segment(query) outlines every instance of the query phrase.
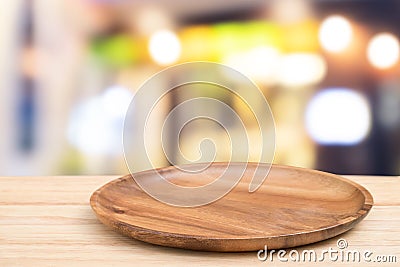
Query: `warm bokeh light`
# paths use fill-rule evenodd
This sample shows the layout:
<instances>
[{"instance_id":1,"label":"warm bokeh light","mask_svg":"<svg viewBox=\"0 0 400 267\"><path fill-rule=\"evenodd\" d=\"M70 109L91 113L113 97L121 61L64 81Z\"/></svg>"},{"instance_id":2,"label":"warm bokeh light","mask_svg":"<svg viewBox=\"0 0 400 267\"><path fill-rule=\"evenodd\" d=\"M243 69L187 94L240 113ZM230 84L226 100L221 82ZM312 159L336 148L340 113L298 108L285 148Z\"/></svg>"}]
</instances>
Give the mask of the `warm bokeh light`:
<instances>
[{"instance_id":1,"label":"warm bokeh light","mask_svg":"<svg viewBox=\"0 0 400 267\"><path fill-rule=\"evenodd\" d=\"M312 10L311 4L309 1L299 0L280 0L276 1L272 1L272 14L275 19L280 22L286 24L292 24L300 22L307 18L311 16Z\"/></svg>"},{"instance_id":2,"label":"warm bokeh light","mask_svg":"<svg viewBox=\"0 0 400 267\"><path fill-rule=\"evenodd\" d=\"M125 88L117 86L112 86L105 91L100 95L92 98L78 105L72 112L70 119L68 130L68 139L70 143L83 153L96 155L120 154L122 150L122 142L115 142L115 140L120 140L122 135L123 125L123 121L130 102L133 97L133 93L129 90Z\"/></svg>"},{"instance_id":3,"label":"warm bokeh light","mask_svg":"<svg viewBox=\"0 0 400 267\"><path fill-rule=\"evenodd\" d=\"M168 65L173 63L177 61L181 53L181 46L180 41L175 33L171 31L167 30L161 30L154 33L150 38L149 45L149 49L150 55L155 62L160 65Z\"/></svg>"},{"instance_id":4,"label":"warm bokeh light","mask_svg":"<svg viewBox=\"0 0 400 267\"><path fill-rule=\"evenodd\" d=\"M242 53L237 53L226 58L223 63L239 71L255 81L266 84L270 84L275 82L276 70L279 65L280 55L279 51L275 48L266 46L261 46Z\"/></svg>"},{"instance_id":5,"label":"warm bokeh light","mask_svg":"<svg viewBox=\"0 0 400 267\"><path fill-rule=\"evenodd\" d=\"M218 36L215 33L212 28L207 25L197 25L184 28L179 33L179 37L182 44L182 48L181 61L198 61L204 60L217 61L220 54L218 50L218 46L216 45Z\"/></svg>"},{"instance_id":6,"label":"warm bokeh light","mask_svg":"<svg viewBox=\"0 0 400 267\"><path fill-rule=\"evenodd\" d=\"M307 130L313 140L320 144L327 145L353 145L358 143L365 139L369 132L371 124L371 113L369 104L363 95L351 89L339 88L326 89L316 94L309 103L306 112L306 124Z\"/></svg>"},{"instance_id":7,"label":"warm bokeh light","mask_svg":"<svg viewBox=\"0 0 400 267\"><path fill-rule=\"evenodd\" d=\"M159 30L167 28L173 28L173 19L169 16L167 12L159 7L155 6L144 6L146 7L139 8L131 18L138 33L144 36L148 36Z\"/></svg>"},{"instance_id":8,"label":"warm bokeh light","mask_svg":"<svg viewBox=\"0 0 400 267\"><path fill-rule=\"evenodd\" d=\"M341 16L337 15L333 15L326 18L322 23L319 30L319 39L322 47L328 51L336 53L342 51L347 48L351 41L353 32L349 21L345 18Z\"/></svg>"},{"instance_id":9,"label":"warm bokeh light","mask_svg":"<svg viewBox=\"0 0 400 267\"><path fill-rule=\"evenodd\" d=\"M281 29L282 33L280 36L282 38L281 45L283 51L290 53L302 52L303 53L313 53L319 51L320 45L318 39L318 34L319 24L316 20L312 19L308 19L294 24L287 24L283 25Z\"/></svg>"},{"instance_id":10,"label":"warm bokeh light","mask_svg":"<svg viewBox=\"0 0 400 267\"><path fill-rule=\"evenodd\" d=\"M389 68L393 66L398 62L400 54L400 50L399 43L398 39L393 34L387 33L381 33L374 36L370 41L368 45L367 52L367 56L370 63L374 66L378 68L383 69Z\"/></svg>"},{"instance_id":11,"label":"warm bokeh light","mask_svg":"<svg viewBox=\"0 0 400 267\"><path fill-rule=\"evenodd\" d=\"M297 53L292 53L294 54L289 54L282 57L278 74L279 84L290 87L306 86L307 85L315 84L322 81L325 76L326 72L326 62L321 56L317 54Z\"/></svg>"}]
</instances>

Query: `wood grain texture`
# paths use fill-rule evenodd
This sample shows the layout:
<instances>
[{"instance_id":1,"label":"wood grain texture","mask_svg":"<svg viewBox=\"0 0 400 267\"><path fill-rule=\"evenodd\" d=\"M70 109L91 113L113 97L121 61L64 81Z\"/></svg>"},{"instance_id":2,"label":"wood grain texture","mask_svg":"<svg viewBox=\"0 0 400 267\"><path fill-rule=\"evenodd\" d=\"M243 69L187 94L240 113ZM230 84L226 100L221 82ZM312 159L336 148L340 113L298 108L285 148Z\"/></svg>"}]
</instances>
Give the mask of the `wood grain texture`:
<instances>
[{"instance_id":1,"label":"wood grain texture","mask_svg":"<svg viewBox=\"0 0 400 267\"><path fill-rule=\"evenodd\" d=\"M194 251L157 246L135 240L119 234L104 226L97 220L88 203L92 192L102 185L117 178L117 176L52 176L48 177L0 177L0 266L102 266L222 266L310 266L310 262L281 262L277 260L260 263L255 252L237 253L223 253ZM299 251L312 249L319 253L331 247L335 248L337 239L344 238L349 244L349 249L366 250L374 251L374 255L397 255L399 263L400 255L400 199L397 192L400 187L400 177L366 176L347 176L347 178L362 185L370 191L374 197L374 206L368 216L352 230L337 237L298 248ZM355 266L353 262L337 262L325 261L317 263L318 266ZM357 266L374 266L374 264L360 262ZM378 266L396 266L396 263L386 263Z\"/></svg>"},{"instance_id":2,"label":"wood grain texture","mask_svg":"<svg viewBox=\"0 0 400 267\"><path fill-rule=\"evenodd\" d=\"M204 206L188 208L170 206L153 199L141 190L130 175L113 181L97 190L92 196L91 205L100 221L125 235L154 244L195 250L236 252L241 251L252 251L261 249L266 245L272 249L288 248L308 244L327 239L342 233L352 228L367 215L373 204L372 196L366 189L355 183L335 175L305 169L273 165L270 174L259 190L254 193L248 193L248 184L258 164L249 164L241 181L230 193L217 201ZM226 169L226 163L215 163L203 172L189 176L172 167L159 170L166 173L170 182L182 185L201 184L212 181ZM148 171L135 174L146 179L158 179L154 172ZM237 164L239 170L242 164ZM268 164L260 166L266 168Z\"/></svg>"}]
</instances>

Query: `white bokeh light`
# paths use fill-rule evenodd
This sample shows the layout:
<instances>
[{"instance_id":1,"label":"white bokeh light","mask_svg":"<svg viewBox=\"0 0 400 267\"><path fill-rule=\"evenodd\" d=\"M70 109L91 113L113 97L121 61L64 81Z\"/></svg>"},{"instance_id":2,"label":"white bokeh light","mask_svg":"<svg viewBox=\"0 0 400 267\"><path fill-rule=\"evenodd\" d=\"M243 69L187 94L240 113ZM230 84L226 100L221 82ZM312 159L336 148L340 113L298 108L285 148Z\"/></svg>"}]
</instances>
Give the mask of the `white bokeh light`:
<instances>
[{"instance_id":1,"label":"white bokeh light","mask_svg":"<svg viewBox=\"0 0 400 267\"><path fill-rule=\"evenodd\" d=\"M370 63L374 66L381 69L389 68L393 66L398 62L400 54L400 50L399 43L398 39L392 34L388 33L381 33L374 36L370 41L368 45L367 52L367 56Z\"/></svg>"},{"instance_id":2,"label":"white bokeh light","mask_svg":"<svg viewBox=\"0 0 400 267\"><path fill-rule=\"evenodd\" d=\"M322 81L326 74L326 62L320 55L308 53L295 53L293 54L289 54L282 57L279 70L278 77L280 84L290 87L303 86L314 84Z\"/></svg>"},{"instance_id":3,"label":"white bokeh light","mask_svg":"<svg viewBox=\"0 0 400 267\"><path fill-rule=\"evenodd\" d=\"M276 72L279 65L280 59L280 52L276 48L268 46L259 46L247 51L239 53L236 53L225 58L223 63L235 69L244 74L250 78L258 82L261 82L265 84L270 84L275 82L276 78Z\"/></svg>"},{"instance_id":4,"label":"white bokeh light","mask_svg":"<svg viewBox=\"0 0 400 267\"><path fill-rule=\"evenodd\" d=\"M179 59L181 52L181 46L180 41L176 34L171 31L167 30L161 30L156 32L150 37L149 46L149 50L151 58L159 65L167 65L171 64L175 62Z\"/></svg>"},{"instance_id":5,"label":"white bokeh light","mask_svg":"<svg viewBox=\"0 0 400 267\"><path fill-rule=\"evenodd\" d=\"M330 52L334 52L335 53L340 52L347 48L351 41L352 37L352 28L348 20L344 17L337 15L333 15L335 16L330 16L323 21L320 27L319 32L319 40L321 44L324 49Z\"/></svg>"},{"instance_id":6,"label":"white bokeh light","mask_svg":"<svg viewBox=\"0 0 400 267\"><path fill-rule=\"evenodd\" d=\"M78 105L72 112L70 118L67 135L69 142L78 149L84 153L89 154L111 155L122 154L122 141L123 123L127 109L133 96L132 92L125 88L117 86L112 86L106 90L103 94L92 98Z\"/></svg>"},{"instance_id":7,"label":"white bokeh light","mask_svg":"<svg viewBox=\"0 0 400 267\"><path fill-rule=\"evenodd\" d=\"M370 131L371 121L371 113L369 104L366 98L359 93L349 89L343 88L326 89L316 94L308 104L305 117L307 130L313 140L320 144L327 145L354 145L364 140Z\"/></svg>"}]
</instances>

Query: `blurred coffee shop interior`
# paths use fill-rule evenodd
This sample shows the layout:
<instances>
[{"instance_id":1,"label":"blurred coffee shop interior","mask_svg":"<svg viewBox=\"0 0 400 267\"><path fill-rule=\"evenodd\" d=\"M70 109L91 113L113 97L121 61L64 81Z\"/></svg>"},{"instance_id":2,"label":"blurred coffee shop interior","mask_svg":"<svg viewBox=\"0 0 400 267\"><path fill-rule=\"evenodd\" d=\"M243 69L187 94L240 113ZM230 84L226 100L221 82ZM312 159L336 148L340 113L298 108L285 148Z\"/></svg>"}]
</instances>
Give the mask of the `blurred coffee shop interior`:
<instances>
[{"instance_id":1,"label":"blurred coffee shop interior","mask_svg":"<svg viewBox=\"0 0 400 267\"><path fill-rule=\"evenodd\" d=\"M146 79L169 66L190 61L210 61L228 65L247 75L262 91L269 103L274 117L276 130L276 147L274 163L317 169L343 174L400 175L400 62L399 58L400 18L400 0L236 0L224 1L206 0L198 1L176 0L14 0L0 2L0 175L124 174L128 172L122 151L122 131L125 112L136 91ZM199 138L190 134L182 137L183 150L198 149L191 138ZM168 165L160 151L160 165ZM200 135L204 128L195 130Z\"/></svg>"}]
</instances>

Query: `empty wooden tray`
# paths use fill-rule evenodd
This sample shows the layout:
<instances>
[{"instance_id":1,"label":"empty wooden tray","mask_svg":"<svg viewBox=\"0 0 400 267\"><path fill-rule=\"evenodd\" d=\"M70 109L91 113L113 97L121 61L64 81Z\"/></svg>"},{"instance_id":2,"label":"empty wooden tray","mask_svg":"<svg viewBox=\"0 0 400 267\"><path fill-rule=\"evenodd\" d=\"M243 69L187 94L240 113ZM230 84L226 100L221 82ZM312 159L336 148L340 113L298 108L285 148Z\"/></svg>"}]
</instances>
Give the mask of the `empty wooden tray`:
<instances>
[{"instance_id":1,"label":"empty wooden tray","mask_svg":"<svg viewBox=\"0 0 400 267\"><path fill-rule=\"evenodd\" d=\"M115 180L105 185L92 194L90 203L99 220L121 233L139 240L159 245L205 251L250 251L263 249L266 244L269 249L287 248L311 243L330 238L351 229L366 216L373 204L373 199L370 193L363 187L339 176L318 171L277 165L272 165L270 174L259 189L253 193L248 192L249 178L257 165L266 169L268 165L250 163L243 177L236 187L224 197L208 205L192 208L176 207L165 204L154 199L141 190L130 175ZM214 163L200 175L188 179L173 167L158 169L162 173L168 173L168 179L175 184L197 184L224 171L227 163ZM144 171L133 175L153 179L154 171ZM235 163L238 168L242 168L244 163Z\"/></svg>"}]
</instances>

